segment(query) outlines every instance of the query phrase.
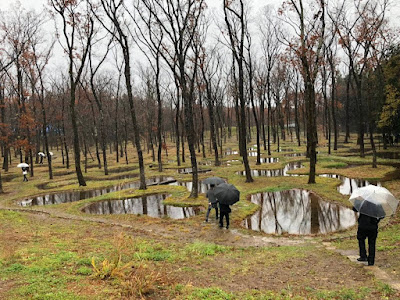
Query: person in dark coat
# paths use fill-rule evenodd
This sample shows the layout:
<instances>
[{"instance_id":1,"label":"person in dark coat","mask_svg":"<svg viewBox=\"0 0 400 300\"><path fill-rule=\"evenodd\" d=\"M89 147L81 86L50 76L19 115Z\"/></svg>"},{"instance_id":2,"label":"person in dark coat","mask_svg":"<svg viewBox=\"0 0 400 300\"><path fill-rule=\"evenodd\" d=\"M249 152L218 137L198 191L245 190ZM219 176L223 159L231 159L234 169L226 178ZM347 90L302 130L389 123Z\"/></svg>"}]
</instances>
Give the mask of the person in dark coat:
<instances>
[{"instance_id":1,"label":"person in dark coat","mask_svg":"<svg viewBox=\"0 0 400 300\"><path fill-rule=\"evenodd\" d=\"M229 214L231 211L229 205L219 203L220 214L219 227L222 228L223 226L223 219L225 215L226 221L226 229L229 229Z\"/></svg>"},{"instance_id":2,"label":"person in dark coat","mask_svg":"<svg viewBox=\"0 0 400 300\"><path fill-rule=\"evenodd\" d=\"M380 219L373 217L368 216L364 214L360 213L358 220L358 226L357 237L359 245L359 251L360 257L356 260L361 261L367 261L369 266L374 266L375 256L376 241L378 233L378 224L380 221ZM367 256L365 241L368 237L368 254ZM354 208L353 209L354 211L358 211Z\"/></svg>"},{"instance_id":3,"label":"person in dark coat","mask_svg":"<svg viewBox=\"0 0 400 300\"><path fill-rule=\"evenodd\" d=\"M210 187L211 188L207 191L206 196L208 199L209 204L208 207L206 215L205 222L208 222L208 218L211 210L213 209L211 208L215 208L216 214L216 218L218 221L218 203L216 197L215 199L214 191L215 185L211 184Z\"/></svg>"}]
</instances>

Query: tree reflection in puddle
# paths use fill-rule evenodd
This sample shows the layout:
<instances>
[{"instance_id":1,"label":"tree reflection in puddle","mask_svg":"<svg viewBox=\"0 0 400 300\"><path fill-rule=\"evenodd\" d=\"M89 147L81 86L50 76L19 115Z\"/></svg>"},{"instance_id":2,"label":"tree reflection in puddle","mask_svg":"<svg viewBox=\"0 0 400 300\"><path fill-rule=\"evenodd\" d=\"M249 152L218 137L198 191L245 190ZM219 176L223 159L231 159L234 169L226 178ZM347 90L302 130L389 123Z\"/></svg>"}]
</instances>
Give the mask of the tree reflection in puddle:
<instances>
[{"instance_id":1,"label":"tree reflection in puddle","mask_svg":"<svg viewBox=\"0 0 400 300\"><path fill-rule=\"evenodd\" d=\"M261 157L260 160L261 163L275 163L279 162L279 158L271 157Z\"/></svg>"},{"instance_id":2,"label":"tree reflection in puddle","mask_svg":"<svg viewBox=\"0 0 400 300\"><path fill-rule=\"evenodd\" d=\"M260 169L252 169L251 171L251 175L255 177L264 176L268 177L287 176L297 176L297 174L289 174L286 172L300 168L304 167L303 166L300 162L291 162L284 166L286 167L279 169L268 169L264 170ZM238 171L237 174L245 176L247 172L243 171Z\"/></svg>"},{"instance_id":3,"label":"tree reflection in puddle","mask_svg":"<svg viewBox=\"0 0 400 300\"><path fill-rule=\"evenodd\" d=\"M291 153L289 154L285 154L282 156L289 157L295 157L306 156L306 153Z\"/></svg>"},{"instance_id":4,"label":"tree reflection in puddle","mask_svg":"<svg viewBox=\"0 0 400 300\"><path fill-rule=\"evenodd\" d=\"M191 181L186 182L180 181L178 181L174 183L171 183L171 185L177 185L186 187L189 192L191 192L193 188L193 182ZM209 186L205 184L204 184L200 181L198 181L198 192L201 193L206 193L209 188Z\"/></svg>"},{"instance_id":5,"label":"tree reflection in puddle","mask_svg":"<svg viewBox=\"0 0 400 300\"><path fill-rule=\"evenodd\" d=\"M181 168L177 169L177 171L179 174L191 174L193 173L193 169L191 168ZM207 173L213 171L210 169L197 169L198 173Z\"/></svg>"},{"instance_id":6,"label":"tree reflection in puddle","mask_svg":"<svg viewBox=\"0 0 400 300\"><path fill-rule=\"evenodd\" d=\"M154 195L151 195L135 198L120 200L111 200L93 203L81 210L86 213L99 215L118 214L126 214L145 215L156 218L168 217L174 219L182 219L194 216L200 212L200 208L194 207L177 207L162 204L162 201L171 195L163 194L158 194Z\"/></svg>"},{"instance_id":7,"label":"tree reflection in puddle","mask_svg":"<svg viewBox=\"0 0 400 300\"><path fill-rule=\"evenodd\" d=\"M140 184L139 182L130 182L106 188L99 189L95 190L83 191L73 191L49 194L35 197L23 200L19 203L22 206L49 205L73 202L94 197L101 196L101 195L126 189L139 188ZM145 181L147 185L167 184L176 180L172 177L166 176L159 176L155 177L149 178Z\"/></svg>"},{"instance_id":8,"label":"tree reflection in puddle","mask_svg":"<svg viewBox=\"0 0 400 300\"><path fill-rule=\"evenodd\" d=\"M299 189L292 189L279 192L268 192L255 194L251 196L251 202L260 206L260 209L252 216L244 220L243 224L246 228L271 234L282 234L284 233L306 235L304 234L323 234L343 230L355 225L357 221L357 216L351 209L321 200L317 195L308 191Z\"/></svg>"},{"instance_id":9,"label":"tree reflection in puddle","mask_svg":"<svg viewBox=\"0 0 400 300\"><path fill-rule=\"evenodd\" d=\"M225 157L226 156L233 155L238 155L239 153L239 151L228 149L224 152Z\"/></svg>"},{"instance_id":10,"label":"tree reflection in puddle","mask_svg":"<svg viewBox=\"0 0 400 300\"><path fill-rule=\"evenodd\" d=\"M323 177L334 178L341 180L343 182L337 188L338 192L344 195L349 195L357 189L371 184L379 186L381 186L381 183L376 181L369 181L362 179L358 179L350 178L336 174L320 174L319 176Z\"/></svg>"}]
</instances>

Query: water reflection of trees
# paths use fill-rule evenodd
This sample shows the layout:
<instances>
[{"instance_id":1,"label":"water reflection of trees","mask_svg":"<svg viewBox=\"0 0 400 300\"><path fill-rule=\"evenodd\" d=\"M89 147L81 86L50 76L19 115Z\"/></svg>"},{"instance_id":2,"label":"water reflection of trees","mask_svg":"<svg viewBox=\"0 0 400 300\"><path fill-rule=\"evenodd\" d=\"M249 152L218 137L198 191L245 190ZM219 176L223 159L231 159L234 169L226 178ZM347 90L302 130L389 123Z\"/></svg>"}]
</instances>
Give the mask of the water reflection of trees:
<instances>
[{"instance_id":1,"label":"water reflection of trees","mask_svg":"<svg viewBox=\"0 0 400 300\"><path fill-rule=\"evenodd\" d=\"M323 201L316 195L304 190L295 189L278 192L269 192L252 195L251 201L259 205L260 209L252 216L244 221L246 228L273 234L280 234L285 233L296 234L325 233L344 229L354 225L356 221L356 217L353 211L345 207L338 206L338 205Z\"/></svg>"},{"instance_id":2,"label":"water reflection of trees","mask_svg":"<svg viewBox=\"0 0 400 300\"><path fill-rule=\"evenodd\" d=\"M193 216L200 211L198 208L188 207L178 207L163 205L162 202L168 195L163 194L151 195L142 197L119 200L111 200L93 203L82 210L86 213L102 215L105 214L125 214L146 215L157 218L168 217L175 219L181 219Z\"/></svg>"},{"instance_id":3,"label":"water reflection of trees","mask_svg":"<svg viewBox=\"0 0 400 300\"><path fill-rule=\"evenodd\" d=\"M350 178L336 174L322 174L319 176L324 177L333 178L341 180L342 183L338 186L337 190L342 194L345 195L349 195L357 189L361 187L363 187L372 184L379 186L381 186L381 182L372 181L368 181L363 179L351 178Z\"/></svg>"},{"instance_id":4,"label":"water reflection of trees","mask_svg":"<svg viewBox=\"0 0 400 300\"><path fill-rule=\"evenodd\" d=\"M63 192L55 194L48 194L35 197L22 201L21 200L21 205L23 206L44 205L48 205L66 203L87 199L103 195L108 193L134 188L139 188L140 182L126 182L128 183L119 184L111 187L94 190L85 191L67 192ZM174 180L174 177L164 176L159 176L146 179L146 185L153 185Z\"/></svg>"},{"instance_id":5,"label":"water reflection of trees","mask_svg":"<svg viewBox=\"0 0 400 300\"><path fill-rule=\"evenodd\" d=\"M293 174L289 174L286 172L300 168L304 167L303 166L300 162L291 162L287 164L286 164L284 168L278 169L269 169L265 170L259 169L260 170L254 169L251 170L251 175L255 177L257 177L264 176L269 177L288 176ZM241 171L237 173L244 176L245 176L247 172L243 171ZM297 175L292 175L295 176Z\"/></svg>"}]
</instances>

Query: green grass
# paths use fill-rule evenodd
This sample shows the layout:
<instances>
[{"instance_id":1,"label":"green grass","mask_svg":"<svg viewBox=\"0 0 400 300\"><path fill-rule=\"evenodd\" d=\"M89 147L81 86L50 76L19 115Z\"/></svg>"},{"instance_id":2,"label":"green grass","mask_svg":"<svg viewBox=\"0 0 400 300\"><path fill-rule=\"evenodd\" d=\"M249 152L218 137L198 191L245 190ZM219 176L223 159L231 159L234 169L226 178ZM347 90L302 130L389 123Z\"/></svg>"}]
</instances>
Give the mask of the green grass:
<instances>
[{"instance_id":1,"label":"green grass","mask_svg":"<svg viewBox=\"0 0 400 300\"><path fill-rule=\"evenodd\" d=\"M192 255L196 257L200 257L213 256L217 254L218 253L223 253L228 251L231 249L228 247L222 246L212 243L207 243L199 241L197 241L193 243L188 245L184 248L184 250L188 255Z\"/></svg>"}]
</instances>

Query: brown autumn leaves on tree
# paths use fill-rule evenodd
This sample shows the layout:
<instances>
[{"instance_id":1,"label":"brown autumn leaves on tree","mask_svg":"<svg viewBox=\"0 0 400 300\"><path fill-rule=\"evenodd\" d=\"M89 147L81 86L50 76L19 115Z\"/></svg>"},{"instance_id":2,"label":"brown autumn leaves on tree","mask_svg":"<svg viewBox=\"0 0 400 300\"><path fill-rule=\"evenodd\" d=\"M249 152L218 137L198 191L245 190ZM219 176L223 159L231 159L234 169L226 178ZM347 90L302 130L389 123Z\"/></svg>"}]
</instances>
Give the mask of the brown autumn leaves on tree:
<instances>
[{"instance_id":1,"label":"brown autumn leaves on tree","mask_svg":"<svg viewBox=\"0 0 400 300\"><path fill-rule=\"evenodd\" d=\"M365 90L366 82L390 73L378 70L384 68L386 51L395 45L388 38L389 29L386 20L387 0L367 1L285 0L275 14L271 8L262 11L258 27L248 21L257 16L244 0L220 1L220 20L212 19L205 1L191 0L137 0L131 3L120 0L51 0L46 8L53 20L47 23L32 12L17 7L2 20L0 31L0 138L3 168L7 172L13 152L19 154L19 160L33 164L36 153L42 150L47 154L50 180L53 176L50 151L59 144L63 166L70 168L70 149L73 149L74 165L79 185L86 186L84 175L93 148L98 167L108 174L107 149L115 150L117 161L124 156L120 163L128 163L128 143L132 140L137 154L140 173L140 189L146 189L146 181L143 151L153 151L156 144L158 171L163 171L162 153L168 139L176 145L177 166L184 162L186 144L189 151L193 185L191 197L198 197L198 151L205 158L212 156L218 166L224 156L223 145L232 134L232 127L237 126L238 142L246 175L246 182L253 182L248 156L248 145L255 127L258 164L262 146L271 156L274 142L278 151L281 139L293 139L292 128L298 145L302 144L302 132L306 133L307 153L310 160L309 183L315 183L315 168L317 161L318 129L322 127L331 152L330 136L333 131L333 151L337 150L338 128L357 130L359 136L360 156L364 156L364 136L368 127L370 137L376 132L381 110L385 101L385 94L372 96ZM51 59L54 40L44 38L43 27L51 23L57 28L57 42L62 48L66 66L56 74L49 71L55 64ZM150 68L137 69L138 47L146 54ZM374 160L376 166L374 140L370 139ZM382 130L389 134L392 127L386 123ZM388 98L393 98L392 94L388 88ZM206 139L210 138L208 152ZM385 84L378 90L385 90Z\"/></svg>"}]
</instances>

